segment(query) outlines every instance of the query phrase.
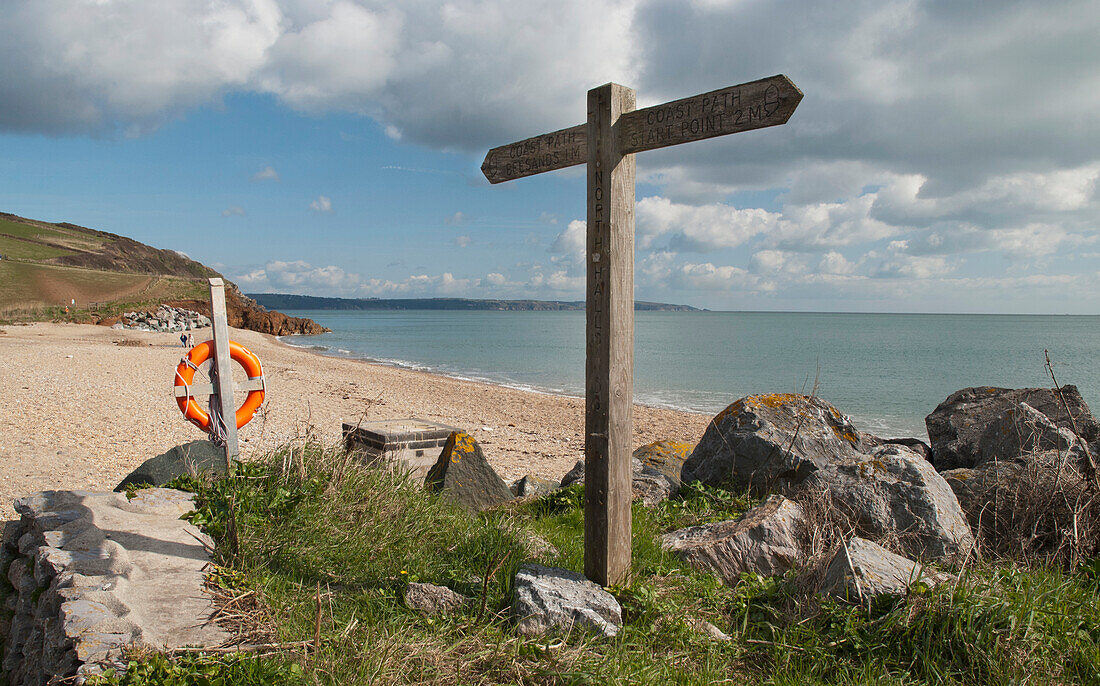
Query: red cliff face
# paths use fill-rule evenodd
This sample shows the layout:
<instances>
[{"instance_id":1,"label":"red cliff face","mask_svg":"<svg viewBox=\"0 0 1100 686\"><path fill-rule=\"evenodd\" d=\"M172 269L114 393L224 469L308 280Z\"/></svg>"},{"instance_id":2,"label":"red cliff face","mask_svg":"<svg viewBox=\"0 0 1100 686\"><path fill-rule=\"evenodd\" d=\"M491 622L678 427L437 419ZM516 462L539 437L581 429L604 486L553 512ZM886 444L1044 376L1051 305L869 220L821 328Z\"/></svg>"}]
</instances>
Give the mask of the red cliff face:
<instances>
[{"instance_id":1,"label":"red cliff face","mask_svg":"<svg viewBox=\"0 0 1100 686\"><path fill-rule=\"evenodd\" d=\"M226 288L227 324L232 327L246 329L277 336L300 334L312 335L331 331L308 318L292 317L277 311L269 311L261 307L251 299L243 296L234 288ZM195 300L184 300L165 303L175 307L180 307L192 310L211 317L210 302Z\"/></svg>"}]
</instances>

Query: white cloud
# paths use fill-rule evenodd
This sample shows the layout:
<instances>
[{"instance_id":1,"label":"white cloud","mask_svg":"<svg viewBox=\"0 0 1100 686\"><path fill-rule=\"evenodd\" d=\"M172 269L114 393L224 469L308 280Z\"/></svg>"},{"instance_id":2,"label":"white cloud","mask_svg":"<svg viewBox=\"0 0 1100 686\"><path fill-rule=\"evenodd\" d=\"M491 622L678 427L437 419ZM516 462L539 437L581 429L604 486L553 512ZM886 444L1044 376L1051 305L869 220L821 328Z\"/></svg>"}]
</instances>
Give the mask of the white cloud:
<instances>
[{"instance_id":1,"label":"white cloud","mask_svg":"<svg viewBox=\"0 0 1100 686\"><path fill-rule=\"evenodd\" d=\"M234 276L233 280L246 290L263 291L279 291L310 294L318 293L331 294L345 294L353 292L361 282L360 275L349 273L337 266L316 267L304 261L273 261L260 268Z\"/></svg>"},{"instance_id":2,"label":"white cloud","mask_svg":"<svg viewBox=\"0 0 1100 686\"><path fill-rule=\"evenodd\" d=\"M444 223L448 225L460 225L466 222L466 216L460 211L458 211L444 219Z\"/></svg>"},{"instance_id":3,"label":"white cloud","mask_svg":"<svg viewBox=\"0 0 1100 686\"><path fill-rule=\"evenodd\" d=\"M947 257L935 255L914 255L909 252L909 245L907 241L891 241L884 251L871 251L863 258L871 267L871 276L885 278L896 278L903 277L915 279L926 279L945 276L954 270Z\"/></svg>"},{"instance_id":4,"label":"white cloud","mask_svg":"<svg viewBox=\"0 0 1100 686\"><path fill-rule=\"evenodd\" d=\"M720 266L709 263L690 263L681 265L673 274L674 284L678 288L688 290L721 291L743 290L750 292L774 290L774 283L755 276L743 269L733 266Z\"/></svg>"},{"instance_id":5,"label":"white cloud","mask_svg":"<svg viewBox=\"0 0 1100 686\"><path fill-rule=\"evenodd\" d=\"M238 206L231 206L222 211L222 217L241 216L247 215L244 209Z\"/></svg>"},{"instance_id":6,"label":"white cloud","mask_svg":"<svg viewBox=\"0 0 1100 686\"><path fill-rule=\"evenodd\" d=\"M739 209L721 203L696 206L673 202L665 197L653 196L643 198L637 202L636 214L638 246L642 248L650 248L659 238L668 236L671 247L676 250L703 252L739 246L751 238L774 229L779 216L759 208Z\"/></svg>"},{"instance_id":7,"label":"white cloud","mask_svg":"<svg viewBox=\"0 0 1100 686\"><path fill-rule=\"evenodd\" d=\"M211 102L228 90L247 88L282 33L283 15L273 0L209 3L200 8L186 0L166 0L154 3L106 2L74 2L67 0L42 0L31 3L0 3L0 62L6 66L0 81L0 128L55 133L119 129L146 130L193 107Z\"/></svg>"},{"instance_id":8,"label":"white cloud","mask_svg":"<svg viewBox=\"0 0 1100 686\"><path fill-rule=\"evenodd\" d=\"M848 275L854 272L856 265L845 258L841 253L834 251L830 251L823 255L818 267L818 271L823 274L830 275Z\"/></svg>"},{"instance_id":9,"label":"white cloud","mask_svg":"<svg viewBox=\"0 0 1100 686\"><path fill-rule=\"evenodd\" d=\"M390 5L344 0L304 3L293 0L229 0L198 4L182 0L149 3L42 0L34 3L6 3L0 7L0 62L8 67L0 84L0 128L57 133L151 127L234 91L268 93L296 109L311 112L339 110L363 114L379 120L390 137L443 147L477 149L497 140L567 126L583 114L584 92L593 84L613 80L630 82L636 77L630 32L635 0L537 0L520 4L504 0L457 0L445 4L420 0ZM570 18L546 31L547 16Z\"/></svg>"},{"instance_id":10,"label":"white cloud","mask_svg":"<svg viewBox=\"0 0 1100 686\"><path fill-rule=\"evenodd\" d=\"M587 225L585 221L572 219L564 230L560 232L549 248L549 252L568 257L583 263L583 257L586 247L586 237Z\"/></svg>"},{"instance_id":11,"label":"white cloud","mask_svg":"<svg viewBox=\"0 0 1100 686\"><path fill-rule=\"evenodd\" d=\"M780 272L792 274L805 272L807 268L803 257L799 254L781 250L765 249L753 254L750 260L752 271L759 274L780 273Z\"/></svg>"},{"instance_id":12,"label":"white cloud","mask_svg":"<svg viewBox=\"0 0 1100 686\"><path fill-rule=\"evenodd\" d=\"M471 244L471 240L470 236L466 235L462 235L455 237L453 241L454 245L460 248L466 248Z\"/></svg>"},{"instance_id":13,"label":"white cloud","mask_svg":"<svg viewBox=\"0 0 1100 686\"><path fill-rule=\"evenodd\" d=\"M258 171L251 177L251 181L263 181L267 180L278 181L280 180L280 176L276 170L271 166L269 165Z\"/></svg>"},{"instance_id":14,"label":"white cloud","mask_svg":"<svg viewBox=\"0 0 1100 686\"><path fill-rule=\"evenodd\" d=\"M310 209L319 213L330 213L333 211L331 198L321 195L319 197L310 203Z\"/></svg>"}]
</instances>

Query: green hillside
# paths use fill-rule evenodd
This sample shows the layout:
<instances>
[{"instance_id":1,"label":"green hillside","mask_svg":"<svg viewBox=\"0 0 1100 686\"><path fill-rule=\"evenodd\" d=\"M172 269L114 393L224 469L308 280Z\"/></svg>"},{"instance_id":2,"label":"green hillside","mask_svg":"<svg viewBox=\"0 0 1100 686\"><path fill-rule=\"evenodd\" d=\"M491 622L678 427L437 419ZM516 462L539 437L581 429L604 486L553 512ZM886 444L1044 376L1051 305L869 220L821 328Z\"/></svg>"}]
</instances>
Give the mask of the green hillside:
<instances>
[{"instance_id":1,"label":"green hillside","mask_svg":"<svg viewBox=\"0 0 1100 686\"><path fill-rule=\"evenodd\" d=\"M174 251L158 249L118 235L66 223L52 224L0 212L0 318L17 320L51 317L75 301L71 314L92 310L110 313L126 307L164 301L206 297L206 278L218 276L217 272Z\"/></svg>"}]
</instances>

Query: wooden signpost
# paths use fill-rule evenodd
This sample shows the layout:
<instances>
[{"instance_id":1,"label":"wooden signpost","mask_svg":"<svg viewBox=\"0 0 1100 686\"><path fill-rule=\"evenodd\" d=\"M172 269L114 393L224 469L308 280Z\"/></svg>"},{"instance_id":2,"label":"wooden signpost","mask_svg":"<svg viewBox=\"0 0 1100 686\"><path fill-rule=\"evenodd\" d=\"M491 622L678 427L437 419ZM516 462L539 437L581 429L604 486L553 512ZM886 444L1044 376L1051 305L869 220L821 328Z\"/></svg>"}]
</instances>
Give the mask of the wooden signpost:
<instances>
[{"instance_id":1,"label":"wooden signpost","mask_svg":"<svg viewBox=\"0 0 1100 686\"><path fill-rule=\"evenodd\" d=\"M634 90L612 83L588 91L588 123L489 150L481 169L492 184L585 163L587 167L587 234L585 472L585 575L603 586L623 581L631 563L631 477L634 313L633 292L635 169L633 153L786 123L804 95L786 76L780 75L637 110Z\"/></svg>"},{"instance_id":2,"label":"wooden signpost","mask_svg":"<svg viewBox=\"0 0 1100 686\"><path fill-rule=\"evenodd\" d=\"M228 467L240 456L236 421L234 416L236 405L234 398L235 391L251 391L263 388L263 380L250 380L242 384L234 384L232 373L224 284L222 278L209 278L214 352L211 362L215 371L216 384L194 384L187 386L174 386L175 397L201 397L216 396L221 410L217 413L211 413L212 421L221 420L212 432L212 436L224 437Z\"/></svg>"}]
</instances>

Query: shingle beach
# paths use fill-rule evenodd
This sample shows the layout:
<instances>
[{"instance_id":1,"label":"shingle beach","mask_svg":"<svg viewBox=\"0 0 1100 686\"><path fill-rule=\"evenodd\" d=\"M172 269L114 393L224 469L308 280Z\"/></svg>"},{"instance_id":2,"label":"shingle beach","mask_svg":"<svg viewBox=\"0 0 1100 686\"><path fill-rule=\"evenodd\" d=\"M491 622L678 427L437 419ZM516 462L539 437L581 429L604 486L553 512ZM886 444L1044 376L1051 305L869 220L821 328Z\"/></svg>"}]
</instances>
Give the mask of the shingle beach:
<instances>
[{"instance_id":1,"label":"shingle beach","mask_svg":"<svg viewBox=\"0 0 1100 686\"><path fill-rule=\"evenodd\" d=\"M0 337L0 395L5 405L0 417L0 519L12 518L12 499L45 489L110 489L143 461L187 441L203 438L204 434L184 419L172 395L174 369L184 351L176 334L116 330L89 325L39 323L26 326L6 326ZM417 417L465 429L478 440L490 462L508 483L528 473L558 480L583 454L583 399L536 393L348 359L327 357L285 345L269 335L231 328L231 337L256 353L263 363L269 393L263 409L240 433L243 460L310 432L329 445L339 443L342 422ZM635 406L634 447L662 438L698 442L711 416L706 415ZM195 332L196 343L210 338L209 328Z\"/></svg>"}]
</instances>

